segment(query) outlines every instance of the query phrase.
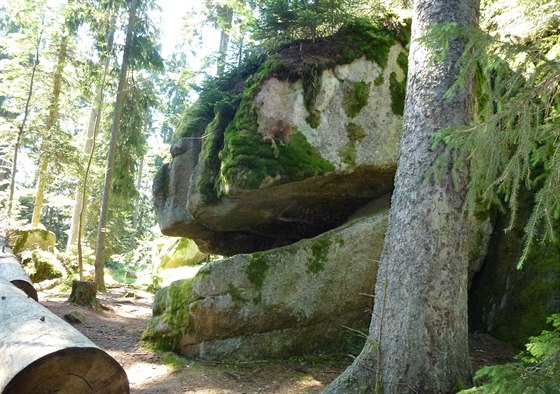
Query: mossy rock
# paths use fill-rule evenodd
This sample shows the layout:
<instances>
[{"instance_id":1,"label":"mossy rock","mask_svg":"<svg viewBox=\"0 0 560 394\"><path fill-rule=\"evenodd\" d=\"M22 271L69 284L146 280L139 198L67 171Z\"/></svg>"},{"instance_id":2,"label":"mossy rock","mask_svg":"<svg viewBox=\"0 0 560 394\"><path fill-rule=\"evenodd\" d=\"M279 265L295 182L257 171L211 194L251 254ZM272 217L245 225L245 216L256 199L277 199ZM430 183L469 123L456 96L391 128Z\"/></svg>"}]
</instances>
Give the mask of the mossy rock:
<instances>
[{"instance_id":1,"label":"mossy rock","mask_svg":"<svg viewBox=\"0 0 560 394\"><path fill-rule=\"evenodd\" d=\"M166 351L174 350L178 350L178 346L181 339L190 329L189 318L189 305L198 299L192 287L192 279L185 279L172 282L169 286L162 288L157 291L154 299L153 312L154 316L150 321L146 329L142 335L142 339L153 343L156 348Z\"/></svg>"},{"instance_id":2,"label":"mossy rock","mask_svg":"<svg viewBox=\"0 0 560 394\"><path fill-rule=\"evenodd\" d=\"M32 250L37 248L46 251L53 252L56 245L56 238L55 234L43 228L30 228L25 227L21 228L10 230L10 237L9 241L15 254L18 254L25 250Z\"/></svg>"},{"instance_id":3,"label":"mossy rock","mask_svg":"<svg viewBox=\"0 0 560 394\"><path fill-rule=\"evenodd\" d=\"M190 280L178 281L157 293L154 303L153 316L143 337L160 348L171 349L191 357L215 360L229 358L244 359L289 357L296 354L309 353L321 350L341 350L332 343L343 343L350 327L357 330L366 330L371 317L366 311L372 304L372 298L359 295L371 293L386 227L389 198L384 196L367 216L352 221L338 228L312 239L302 240L294 244L262 252L240 255L207 264Z\"/></svg>"},{"instance_id":4,"label":"mossy rock","mask_svg":"<svg viewBox=\"0 0 560 394\"><path fill-rule=\"evenodd\" d=\"M159 269L175 268L185 266L191 266L199 264L206 259L207 255L201 252L198 248L195 242L187 238L177 238L179 239L174 239L163 247L160 253L160 261Z\"/></svg>"},{"instance_id":5,"label":"mossy rock","mask_svg":"<svg viewBox=\"0 0 560 394\"><path fill-rule=\"evenodd\" d=\"M524 245L524 225L519 225L510 231L503 232L509 225L509 218L501 216L498 220L490 245L488 254L480 272L475 275L469 294L469 325L471 329L489 333L497 338L520 348L527 342L529 337L537 335L546 327L546 319L553 313L557 313L560 309L560 238L545 244L535 243L521 270L516 268ZM520 223L527 219L532 210L526 200L520 207Z\"/></svg>"},{"instance_id":6,"label":"mossy rock","mask_svg":"<svg viewBox=\"0 0 560 394\"><path fill-rule=\"evenodd\" d=\"M30 250L23 251L21 254L21 263L33 283L41 282L47 280L59 278L63 278L67 276L66 269L53 253L37 249L32 251Z\"/></svg>"},{"instance_id":7,"label":"mossy rock","mask_svg":"<svg viewBox=\"0 0 560 394\"><path fill-rule=\"evenodd\" d=\"M197 104L187 111L177 132L174 146L182 145L181 138L196 142L199 147L186 152L172 147L173 161L155 176L154 189L158 222L165 235L189 237L194 240L204 252L225 255L258 251L312 237L341 225L357 209L392 190L402 127L401 111L390 104L396 100L404 100L405 68L409 26L390 20L381 20L374 23L357 23L345 27L334 36L311 42L297 42L285 45L267 57L254 58L229 74L205 82Z\"/></svg>"}]
</instances>

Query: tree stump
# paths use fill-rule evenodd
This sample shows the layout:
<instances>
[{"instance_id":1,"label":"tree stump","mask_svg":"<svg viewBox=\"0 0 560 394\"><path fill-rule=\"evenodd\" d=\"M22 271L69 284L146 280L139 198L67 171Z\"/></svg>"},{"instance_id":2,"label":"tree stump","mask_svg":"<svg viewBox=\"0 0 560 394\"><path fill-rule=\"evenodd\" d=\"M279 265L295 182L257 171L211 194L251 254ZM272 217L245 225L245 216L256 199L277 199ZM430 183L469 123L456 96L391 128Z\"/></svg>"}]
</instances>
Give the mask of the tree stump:
<instances>
[{"instance_id":1,"label":"tree stump","mask_svg":"<svg viewBox=\"0 0 560 394\"><path fill-rule=\"evenodd\" d=\"M25 292L28 296L38 302L38 297L36 289L33 286L29 277L20 263L14 255L10 253L2 252L4 253L0 253L0 278L10 282L15 286Z\"/></svg>"},{"instance_id":2,"label":"tree stump","mask_svg":"<svg viewBox=\"0 0 560 394\"><path fill-rule=\"evenodd\" d=\"M114 394L129 393L129 384L125 371L114 359L71 326L38 303L32 300L10 283L0 279L0 352L2 361L0 365L0 392L4 394L35 393L107 393Z\"/></svg>"},{"instance_id":3,"label":"tree stump","mask_svg":"<svg viewBox=\"0 0 560 394\"><path fill-rule=\"evenodd\" d=\"M97 284L93 281L74 281L72 284L72 288L71 293L69 297L68 302L72 304L89 307L97 310L100 306L99 302L96 297L97 289Z\"/></svg>"}]
</instances>

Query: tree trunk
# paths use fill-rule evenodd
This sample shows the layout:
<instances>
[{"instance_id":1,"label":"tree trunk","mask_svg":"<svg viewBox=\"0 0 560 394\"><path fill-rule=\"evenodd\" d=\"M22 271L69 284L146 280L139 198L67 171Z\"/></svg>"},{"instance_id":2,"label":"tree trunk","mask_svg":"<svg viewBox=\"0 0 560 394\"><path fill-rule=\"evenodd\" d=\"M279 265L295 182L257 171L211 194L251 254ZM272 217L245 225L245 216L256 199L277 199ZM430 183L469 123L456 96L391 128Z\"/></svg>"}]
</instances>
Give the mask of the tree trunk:
<instances>
[{"instance_id":1,"label":"tree trunk","mask_svg":"<svg viewBox=\"0 0 560 394\"><path fill-rule=\"evenodd\" d=\"M83 212L85 213L87 208L87 197L88 195L87 186L84 182L81 188L77 186L75 194L74 206L68 238L67 242L66 251L69 251L72 246L76 243L78 236L78 226L80 226L80 213ZM93 153L94 141L98 116L100 116L100 109L102 97L102 88L99 84L96 89L95 99L90 112L90 115L87 129L85 131L85 141L83 149L83 154L87 159Z\"/></svg>"},{"instance_id":2,"label":"tree trunk","mask_svg":"<svg viewBox=\"0 0 560 394\"><path fill-rule=\"evenodd\" d=\"M64 34L61 40L60 46L58 54L57 66L53 82L53 90L49 110L49 114L46 125L46 132L41 148L41 154L37 182L37 188L31 226L36 227L40 224L41 211L44 199L44 194L48 172L49 159L48 146L47 142L49 138L49 134L55 127L58 117L58 113L59 99L61 91L62 75L64 70L67 54L68 42L69 34Z\"/></svg>"},{"instance_id":3,"label":"tree trunk","mask_svg":"<svg viewBox=\"0 0 560 394\"><path fill-rule=\"evenodd\" d=\"M29 107L33 92L36 72L39 62L39 55L42 38L42 29L44 22L44 17L43 17L37 39L37 43L35 49L35 56L31 73L28 93L24 109L22 123L18 128L18 132L12 158L11 180L10 180L8 201L7 214L8 220L10 219L13 207L14 194L15 190L15 183L17 171L17 165L18 155L25 129L25 127L29 113Z\"/></svg>"},{"instance_id":4,"label":"tree trunk","mask_svg":"<svg viewBox=\"0 0 560 394\"><path fill-rule=\"evenodd\" d=\"M111 190L113 169L118 136L121 109L125 93L128 62L133 31L136 14L137 0L131 0L126 38L123 53L123 58L119 78L110 140L106 167L98 228L95 261L95 280L99 290L104 291L106 287L104 279L105 245L106 231L106 227L108 215L108 207L109 195Z\"/></svg>"},{"instance_id":5,"label":"tree trunk","mask_svg":"<svg viewBox=\"0 0 560 394\"><path fill-rule=\"evenodd\" d=\"M134 208L133 221L132 226L135 232L135 235L137 236L139 233L138 229L141 222L142 206L142 195L141 190L143 177L144 157L142 155L138 164L138 172L137 177L136 188L138 192L138 197L136 200ZM145 133L147 136L147 125L145 128ZM136 243L136 237L133 242Z\"/></svg>"},{"instance_id":6,"label":"tree trunk","mask_svg":"<svg viewBox=\"0 0 560 394\"><path fill-rule=\"evenodd\" d=\"M91 281L73 281L71 293L69 297L68 302L72 304L98 309L100 305L96 297L97 291L97 286L95 282Z\"/></svg>"},{"instance_id":7,"label":"tree trunk","mask_svg":"<svg viewBox=\"0 0 560 394\"><path fill-rule=\"evenodd\" d=\"M230 35L229 33L232 25L233 17L233 9L227 6L218 7L218 12L223 24L220 35L220 43L217 64L217 75L222 76L225 70L226 59L229 45Z\"/></svg>"},{"instance_id":8,"label":"tree trunk","mask_svg":"<svg viewBox=\"0 0 560 394\"><path fill-rule=\"evenodd\" d=\"M0 365L0 392L5 394L34 393L129 393L129 384L125 371L115 360L67 323L36 302L30 299L8 282L0 279L0 352L3 361Z\"/></svg>"},{"instance_id":9,"label":"tree trunk","mask_svg":"<svg viewBox=\"0 0 560 394\"><path fill-rule=\"evenodd\" d=\"M74 207L66 250L69 251L72 246L78 242L81 243L81 236L84 226L84 218L87 212L87 205L90 169L96 144L96 140L99 129L104 100L104 90L106 78L110 64L112 48L113 48L115 28L110 26L107 41L107 50L104 56L105 57L102 77L96 89L95 97L92 106L86 134L86 140L84 144L83 153L87 158L87 162L84 177L82 184L82 188L76 188ZM83 273L81 255L79 256L80 274L81 281ZM116 19L113 15L112 22L113 27ZM79 245L79 255L81 252L81 245Z\"/></svg>"},{"instance_id":10,"label":"tree trunk","mask_svg":"<svg viewBox=\"0 0 560 394\"><path fill-rule=\"evenodd\" d=\"M465 168L454 180L449 172L437 180L425 180L437 154L431 148L434 132L448 126L469 124L472 120L474 107L473 103L472 84L466 83L467 90L460 90L450 98L443 97L456 79L459 71L456 62L464 50L465 40L456 39L449 42L449 51L443 61L431 64L433 53L419 40L429 24L454 22L463 27L476 28L478 21L479 4L477 0L467 0L450 2L442 0L420 0L415 2L403 134L388 227L375 290L376 296L369 337L363 350L351 366L326 389L324 393L363 393L367 392L400 393L449 393L468 386L470 381L467 316L467 237L468 227L462 210L467 174Z\"/></svg>"}]
</instances>

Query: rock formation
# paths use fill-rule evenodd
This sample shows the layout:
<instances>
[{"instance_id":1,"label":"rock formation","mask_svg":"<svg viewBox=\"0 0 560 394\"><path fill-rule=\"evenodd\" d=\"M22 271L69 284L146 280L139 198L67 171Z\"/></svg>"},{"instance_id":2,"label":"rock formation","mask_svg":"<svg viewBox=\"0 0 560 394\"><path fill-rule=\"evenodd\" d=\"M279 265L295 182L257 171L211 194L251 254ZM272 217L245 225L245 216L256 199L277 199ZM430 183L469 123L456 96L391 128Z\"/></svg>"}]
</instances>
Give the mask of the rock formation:
<instances>
[{"instance_id":1,"label":"rock formation","mask_svg":"<svg viewBox=\"0 0 560 394\"><path fill-rule=\"evenodd\" d=\"M358 26L318 43L301 42L281 49L277 55L258 60L226 77L210 81L195 105L186 111L171 149L172 161L159 169L153 188L158 221L164 234L192 238L203 252L224 255L242 254L206 265L192 280L177 281L157 293L152 318L144 336L164 348L202 359L282 357L324 348L334 350L333 343L340 343L350 330L366 328L370 319L371 296L386 223L385 213L398 155L406 69L406 28L385 31L369 26ZM536 250L525 273L514 270L522 247L522 231L503 236L503 217L494 231L495 216L481 208L468 229L471 289L469 294L471 327L519 344L543 328L546 316L558 310L560 303L558 243ZM510 337L512 318L520 321L519 338Z\"/></svg>"},{"instance_id":2,"label":"rock formation","mask_svg":"<svg viewBox=\"0 0 560 394\"><path fill-rule=\"evenodd\" d=\"M264 61L253 75L239 81L232 88L243 85L242 93L231 99L231 91L217 98L202 96L193 108L212 107L203 114L187 110L185 124L171 149L172 161L160 169L154 182L154 194L158 220L163 234L193 238L203 252L225 255L263 250L320 234L342 224L354 211L391 190L398 154L406 72L406 42L398 28L392 31L366 26L349 29L323 42L298 44L284 49ZM203 115L211 115L205 122L194 121Z\"/></svg>"},{"instance_id":3,"label":"rock formation","mask_svg":"<svg viewBox=\"0 0 560 394\"><path fill-rule=\"evenodd\" d=\"M191 357L211 360L224 358L253 359L287 357L294 354L303 354L322 349L334 350L340 347L342 337L355 335L353 331L367 327L373 302L372 293L386 226L389 196L385 196L370 204L368 213L336 229L312 239L302 240L294 244L263 252L239 255L204 266L193 279L180 280L157 292L153 316L143 338L154 341L164 348L173 349Z\"/></svg>"}]
</instances>

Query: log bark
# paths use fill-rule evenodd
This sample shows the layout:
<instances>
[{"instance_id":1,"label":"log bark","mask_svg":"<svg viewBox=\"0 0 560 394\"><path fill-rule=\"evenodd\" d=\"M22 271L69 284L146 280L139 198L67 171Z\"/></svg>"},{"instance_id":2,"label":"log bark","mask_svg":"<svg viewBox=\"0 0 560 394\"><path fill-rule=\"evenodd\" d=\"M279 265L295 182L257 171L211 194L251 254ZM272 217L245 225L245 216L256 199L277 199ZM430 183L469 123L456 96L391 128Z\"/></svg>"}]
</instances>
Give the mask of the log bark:
<instances>
[{"instance_id":1,"label":"log bark","mask_svg":"<svg viewBox=\"0 0 560 394\"><path fill-rule=\"evenodd\" d=\"M115 360L78 331L38 303L31 300L21 291L8 282L0 279L0 344L0 352L2 360L0 364L0 391L4 394L27 393L129 393L129 384L125 371Z\"/></svg>"},{"instance_id":2,"label":"log bark","mask_svg":"<svg viewBox=\"0 0 560 394\"><path fill-rule=\"evenodd\" d=\"M15 256L11 253L7 253L7 248L5 252L0 252L0 278L12 283L15 286L25 292L26 295L38 302L38 297L36 289L33 286L29 277Z\"/></svg>"}]
</instances>

